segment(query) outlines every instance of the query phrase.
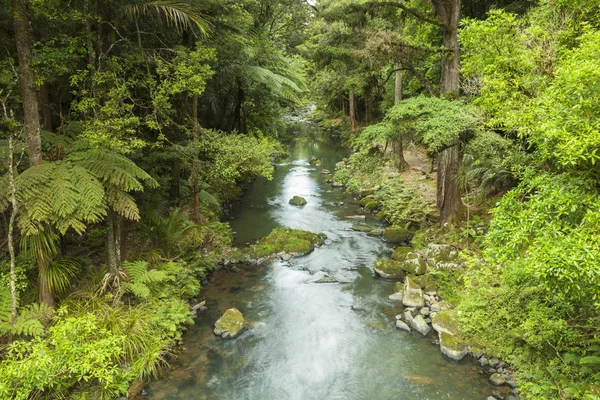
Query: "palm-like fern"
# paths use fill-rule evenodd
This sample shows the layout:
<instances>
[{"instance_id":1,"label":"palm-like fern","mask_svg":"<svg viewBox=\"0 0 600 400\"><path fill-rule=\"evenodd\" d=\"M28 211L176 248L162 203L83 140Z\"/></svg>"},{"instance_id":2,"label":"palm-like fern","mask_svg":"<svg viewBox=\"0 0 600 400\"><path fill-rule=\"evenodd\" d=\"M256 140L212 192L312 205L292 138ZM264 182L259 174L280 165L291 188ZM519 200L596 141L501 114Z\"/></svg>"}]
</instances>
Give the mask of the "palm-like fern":
<instances>
[{"instance_id":1,"label":"palm-like fern","mask_svg":"<svg viewBox=\"0 0 600 400\"><path fill-rule=\"evenodd\" d=\"M207 20L197 7L185 2L172 0L155 0L153 1L129 4L125 8L126 14L133 20L137 20L142 16L155 16L160 23L165 21L167 25L173 25L177 30L182 31L184 30L191 31L195 26L203 36L208 35L212 29L212 25Z\"/></svg>"},{"instance_id":2,"label":"palm-like fern","mask_svg":"<svg viewBox=\"0 0 600 400\"><path fill-rule=\"evenodd\" d=\"M130 280L126 285L126 289L132 292L134 295L143 299L148 299L151 294L152 285L158 283L162 282L167 278L167 274L163 271L148 268L148 263L144 261L137 261L133 262L125 262L123 266Z\"/></svg>"},{"instance_id":3,"label":"palm-like fern","mask_svg":"<svg viewBox=\"0 0 600 400\"><path fill-rule=\"evenodd\" d=\"M11 298L10 291L4 287L0 289L0 335L10 334L18 336L36 336L41 335L46 331L42 321L47 321L51 313L50 309L42 305L34 304L28 306L22 309L13 326L11 323Z\"/></svg>"}]
</instances>

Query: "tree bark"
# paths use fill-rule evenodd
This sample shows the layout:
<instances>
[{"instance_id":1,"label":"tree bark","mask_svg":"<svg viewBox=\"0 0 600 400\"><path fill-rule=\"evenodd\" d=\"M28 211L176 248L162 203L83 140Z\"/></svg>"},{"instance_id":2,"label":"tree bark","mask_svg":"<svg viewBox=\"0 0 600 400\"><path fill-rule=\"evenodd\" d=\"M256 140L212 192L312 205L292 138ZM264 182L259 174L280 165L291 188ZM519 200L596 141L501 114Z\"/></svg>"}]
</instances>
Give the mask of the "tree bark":
<instances>
[{"instance_id":1,"label":"tree bark","mask_svg":"<svg viewBox=\"0 0 600 400\"><path fill-rule=\"evenodd\" d=\"M17 201L16 200L16 189L14 181L15 174L14 171L14 151L13 134L12 130L9 130L9 149L8 172L8 179L11 192L10 197L11 206L12 208L8 228L8 247L10 259L10 281L11 303L11 325L14 326L17 314L17 307L15 267L15 258L14 239L13 235L16 216L19 210ZM4 108L5 117L8 119L6 108ZM12 333L9 338L9 342L12 341Z\"/></svg>"},{"instance_id":2,"label":"tree bark","mask_svg":"<svg viewBox=\"0 0 600 400\"><path fill-rule=\"evenodd\" d=\"M403 98L403 84L402 80L403 76L402 69L402 62L398 61L395 64L396 73L395 71L395 91L394 104L397 104L401 102ZM403 138L400 136L395 142L395 146L393 146L399 159L398 170L401 171L409 167L409 165L406 160L403 153ZM400 36L403 34L404 24L402 18L399 23L397 29ZM399 0L400 4L404 0Z\"/></svg>"},{"instance_id":3,"label":"tree bark","mask_svg":"<svg viewBox=\"0 0 600 400\"><path fill-rule=\"evenodd\" d=\"M437 15L443 26L443 39L444 51L442 55L442 70L440 86L440 92L443 97L456 98L459 93L460 61L460 52L458 38L458 28L460 20L460 0L432 0ZM437 185L436 203L440 213L440 223L443 224L456 216L463 205L460 194L460 189L456 179L459 163L459 144L457 143L439 152L438 158Z\"/></svg>"},{"instance_id":4,"label":"tree bark","mask_svg":"<svg viewBox=\"0 0 600 400\"><path fill-rule=\"evenodd\" d=\"M200 133L200 126L198 120L198 97L196 94L193 98L192 123L193 123L192 133L194 149L193 157L192 174L193 198L194 207L193 214L193 219L195 223L200 223L200 214L199 181L199 159L197 147Z\"/></svg>"},{"instance_id":5,"label":"tree bark","mask_svg":"<svg viewBox=\"0 0 600 400\"><path fill-rule=\"evenodd\" d=\"M107 252L109 271L112 274L117 275L119 271L120 265L120 252L117 248L117 231L118 229L116 225L117 215L115 211L109 208L107 218Z\"/></svg>"},{"instance_id":6,"label":"tree bark","mask_svg":"<svg viewBox=\"0 0 600 400\"><path fill-rule=\"evenodd\" d=\"M355 105L355 91L353 87L350 92L349 101L349 108L350 130L354 132L357 128L356 114Z\"/></svg>"},{"instance_id":7,"label":"tree bark","mask_svg":"<svg viewBox=\"0 0 600 400\"><path fill-rule=\"evenodd\" d=\"M41 115L41 129L48 131L53 131L52 118L52 114L50 106L49 95L49 83L45 83L40 86L39 91L39 104Z\"/></svg>"},{"instance_id":8,"label":"tree bark","mask_svg":"<svg viewBox=\"0 0 600 400\"><path fill-rule=\"evenodd\" d=\"M49 259L39 264L38 269L39 267L38 281L39 279L39 303L47 305L49 307L55 307L55 299L49 284L48 279L48 275Z\"/></svg>"},{"instance_id":9,"label":"tree bark","mask_svg":"<svg viewBox=\"0 0 600 400\"><path fill-rule=\"evenodd\" d=\"M20 82L23 101L24 121L24 127L26 135L27 149L31 166L39 164L42 160L41 147L39 107L37 95L35 87L35 78L30 63L33 45L33 41L30 17L29 0L12 0L13 12L13 22L18 61L19 65L18 72Z\"/></svg>"}]
</instances>

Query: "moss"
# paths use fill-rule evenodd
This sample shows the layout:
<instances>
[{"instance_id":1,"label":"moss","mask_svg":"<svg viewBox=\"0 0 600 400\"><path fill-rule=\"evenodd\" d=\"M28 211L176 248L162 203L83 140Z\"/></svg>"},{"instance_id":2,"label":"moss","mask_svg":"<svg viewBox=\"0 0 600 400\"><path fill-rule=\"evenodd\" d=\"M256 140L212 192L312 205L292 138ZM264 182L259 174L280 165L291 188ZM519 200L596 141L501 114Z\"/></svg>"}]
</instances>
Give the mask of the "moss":
<instances>
[{"instance_id":1,"label":"moss","mask_svg":"<svg viewBox=\"0 0 600 400\"><path fill-rule=\"evenodd\" d=\"M456 319L455 314L453 310L446 310L440 312L433 317L432 322L435 329L439 332L445 332L457 336L460 333L458 321Z\"/></svg>"},{"instance_id":2,"label":"moss","mask_svg":"<svg viewBox=\"0 0 600 400\"><path fill-rule=\"evenodd\" d=\"M408 243L413 235L414 234L410 231L401 227L395 226L390 227L386 228L383 238L387 241L391 243Z\"/></svg>"},{"instance_id":3,"label":"moss","mask_svg":"<svg viewBox=\"0 0 600 400\"><path fill-rule=\"evenodd\" d=\"M311 165L315 165L317 166L322 164L322 160L313 156L310 160L309 163Z\"/></svg>"},{"instance_id":4,"label":"moss","mask_svg":"<svg viewBox=\"0 0 600 400\"><path fill-rule=\"evenodd\" d=\"M291 205L298 206L303 206L307 204L307 202L303 197L299 196L294 196L293 198L289 200L289 204Z\"/></svg>"},{"instance_id":5,"label":"moss","mask_svg":"<svg viewBox=\"0 0 600 400\"><path fill-rule=\"evenodd\" d=\"M379 208L379 203L376 201L371 201L367 203L364 208L367 210L372 211L374 211Z\"/></svg>"},{"instance_id":6,"label":"moss","mask_svg":"<svg viewBox=\"0 0 600 400\"><path fill-rule=\"evenodd\" d=\"M352 230L362 232L368 232L372 231L372 228L370 226L362 224L356 224L352 226Z\"/></svg>"},{"instance_id":7,"label":"moss","mask_svg":"<svg viewBox=\"0 0 600 400\"><path fill-rule=\"evenodd\" d=\"M395 283L394 290L396 293L399 292L403 292L404 290L404 284L401 282L399 281Z\"/></svg>"},{"instance_id":8,"label":"moss","mask_svg":"<svg viewBox=\"0 0 600 400\"><path fill-rule=\"evenodd\" d=\"M403 268L407 273L417 275L421 275L427 272L427 265L425 261L418 253L411 252L406 255L405 261L404 259L403 264Z\"/></svg>"},{"instance_id":9,"label":"moss","mask_svg":"<svg viewBox=\"0 0 600 400\"><path fill-rule=\"evenodd\" d=\"M317 247L323 244L326 237L323 233L317 234L305 231L286 228L276 228L267 236L261 239L254 245L246 249L246 253L253 259L258 259L271 256L283 252L291 254L304 254L308 253Z\"/></svg>"},{"instance_id":10,"label":"moss","mask_svg":"<svg viewBox=\"0 0 600 400\"><path fill-rule=\"evenodd\" d=\"M411 247L407 246L400 246L396 248L392 254L391 258L394 260L399 261L404 261L406 258L407 254L411 252Z\"/></svg>"},{"instance_id":11,"label":"moss","mask_svg":"<svg viewBox=\"0 0 600 400\"><path fill-rule=\"evenodd\" d=\"M461 339L455 336L449 334L445 332L439 332L440 341L441 345L453 351L460 352L465 349L466 345Z\"/></svg>"},{"instance_id":12,"label":"moss","mask_svg":"<svg viewBox=\"0 0 600 400\"><path fill-rule=\"evenodd\" d=\"M384 233L384 230L382 229L373 229L367 233L368 236L377 237L382 237Z\"/></svg>"},{"instance_id":13,"label":"moss","mask_svg":"<svg viewBox=\"0 0 600 400\"><path fill-rule=\"evenodd\" d=\"M426 291L438 291L438 286L434 280L427 276L414 276L413 278L417 284Z\"/></svg>"},{"instance_id":14,"label":"moss","mask_svg":"<svg viewBox=\"0 0 600 400\"><path fill-rule=\"evenodd\" d=\"M230 338L236 337L243 330L244 326L244 318L241 312L234 308L233 308L227 310L220 319L216 322L214 332L218 335L222 335L223 337Z\"/></svg>"},{"instance_id":15,"label":"moss","mask_svg":"<svg viewBox=\"0 0 600 400\"><path fill-rule=\"evenodd\" d=\"M362 198L361 199L359 203L361 207L364 207L369 203L375 200L373 195L369 195Z\"/></svg>"},{"instance_id":16,"label":"moss","mask_svg":"<svg viewBox=\"0 0 600 400\"><path fill-rule=\"evenodd\" d=\"M377 274L383 278L394 279L394 278L399 279L405 277L405 272L401 267L401 263L397 261L386 259L377 259L374 264L374 269Z\"/></svg>"}]
</instances>

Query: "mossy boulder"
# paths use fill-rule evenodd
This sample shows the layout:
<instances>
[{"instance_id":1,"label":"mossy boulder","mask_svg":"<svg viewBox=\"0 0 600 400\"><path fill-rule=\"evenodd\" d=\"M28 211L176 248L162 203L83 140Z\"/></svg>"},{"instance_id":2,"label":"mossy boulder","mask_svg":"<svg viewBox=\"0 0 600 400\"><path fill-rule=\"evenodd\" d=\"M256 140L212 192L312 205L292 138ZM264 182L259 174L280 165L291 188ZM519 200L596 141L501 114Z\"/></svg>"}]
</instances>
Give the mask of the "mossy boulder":
<instances>
[{"instance_id":1,"label":"mossy boulder","mask_svg":"<svg viewBox=\"0 0 600 400\"><path fill-rule=\"evenodd\" d=\"M363 207L367 210L370 211L374 211L378 209L380 205L379 204L377 201L370 201Z\"/></svg>"},{"instance_id":2,"label":"mossy boulder","mask_svg":"<svg viewBox=\"0 0 600 400\"><path fill-rule=\"evenodd\" d=\"M467 355L468 351L466 344L459 338L445 332L439 332L440 345L440 349L443 354L452 359L458 361L462 359Z\"/></svg>"},{"instance_id":3,"label":"mossy boulder","mask_svg":"<svg viewBox=\"0 0 600 400\"><path fill-rule=\"evenodd\" d=\"M426 323L424 318L423 316L419 314L412 319L410 325L411 323L412 328L419 332L420 333L424 336L425 336L431 331L431 327Z\"/></svg>"},{"instance_id":4,"label":"mossy boulder","mask_svg":"<svg viewBox=\"0 0 600 400\"><path fill-rule=\"evenodd\" d=\"M395 248L392 254L391 258L394 260L399 261L403 261L405 260L407 255L412 251L411 247L407 246L400 246Z\"/></svg>"},{"instance_id":5,"label":"mossy boulder","mask_svg":"<svg viewBox=\"0 0 600 400\"><path fill-rule=\"evenodd\" d=\"M386 227L383 237L385 241L392 243L408 243L414 234L410 231L401 227L392 226L387 228Z\"/></svg>"},{"instance_id":6,"label":"mossy boulder","mask_svg":"<svg viewBox=\"0 0 600 400\"><path fill-rule=\"evenodd\" d=\"M352 230L360 232L365 232L367 233L371 231L372 229L370 226L362 224L356 224L352 226Z\"/></svg>"},{"instance_id":7,"label":"mossy boulder","mask_svg":"<svg viewBox=\"0 0 600 400\"><path fill-rule=\"evenodd\" d=\"M446 333L450 335L456 336L460 334L459 326L454 310L445 310L438 313L433 317L432 321L432 325L435 330L440 333Z\"/></svg>"},{"instance_id":8,"label":"mossy boulder","mask_svg":"<svg viewBox=\"0 0 600 400\"><path fill-rule=\"evenodd\" d=\"M430 263L437 264L443 263L445 264L454 262L458 260L458 251L454 246L445 244L439 244L429 243L427 249L427 258Z\"/></svg>"},{"instance_id":9,"label":"mossy boulder","mask_svg":"<svg viewBox=\"0 0 600 400\"><path fill-rule=\"evenodd\" d=\"M294 196L293 198L289 200L289 204L295 206L303 206L307 204L307 200L300 196Z\"/></svg>"},{"instance_id":10,"label":"mossy boulder","mask_svg":"<svg viewBox=\"0 0 600 400\"><path fill-rule=\"evenodd\" d=\"M327 169L322 169L320 172L320 174L325 175L329 175L332 173Z\"/></svg>"},{"instance_id":11,"label":"mossy boulder","mask_svg":"<svg viewBox=\"0 0 600 400\"><path fill-rule=\"evenodd\" d=\"M257 260L285 253L294 256L309 254L315 247L319 247L324 243L326 236L322 233L316 234L311 232L287 228L276 228L267 236L261 239L255 244L246 249L249 258Z\"/></svg>"},{"instance_id":12,"label":"mossy boulder","mask_svg":"<svg viewBox=\"0 0 600 400\"><path fill-rule=\"evenodd\" d=\"M418 275L414 275L410 277L425 291L428 292L435 292L439 289L437 283L431 278L426 275L416 276Z\"/></svg>"},{"instance_id":13,"label":"mossy boulder","mask_svg":"<svg viewBox=\"0 0 600 400\"><path fill-rule=\"evenodd\" d=\"M367 233L368 236L377 237L382 237L385 231L382 229L373 229Z\"/></svg>"},{"instance_id":14,"label":"mossy boulder","mask_svg":"<svg viewBox=\"0 0 600 400\"><path fill-rule=\"evenodd\" d=\"M373 195L368 195L370 196L363 197L359 202L360 206L363 207L364 207L369 203L375 200Z\"/></svg>"},{"instance_id":15,"label":"mossy boulder","mask_svg":"<svg viewBox=\"0 0 600 400\"><path fill-rule=\"evenodd\" d=\"M359 195L362 197L373 196L375 190L372 188L362 188L360 189L359 190Z\"/></svg>"},{"instance_id":16,"label":"mossy boulder","mask_svg":"<svg viewBox=\"0 0 600 400\"><path fill-rule=\"evenodd\" d=\"M405 259L402 263L402 267L407 273L415 275L424 275L427 271L427 264L423 258L419 253L411 252L406 255Z\"/></svg>"},{"instance_id":17,"label":"mossy boulder","mask_svg":"<svg viewBox=\"0 0 600 400\"><path fill-rule=\"evenodd\" d=\"M230 308L216 321L214 331L215 334L224 338L234 338L240 335L244 329L244 325L245 323L243 315L239 310L235 308Z\"/></svg>"},{"instance_id":18,"label":"mossy boulder","mask_svg":"<svg viewBox=\"0 0 600 400\"><path fill-rule=\"evenodd\" d=\"M405 273L401 266L400 262L394 260L384 259L377 259L374 264L374 270L377 275L385 279L402 279L405 275Z\"/></svg>"},{"instance_id":19,"label":"mossy boulder","mask_svg":"<svg viewBox=\"0 0 600 400\"><path fill-rule=\"evenodd\" d=\"M310 165L314 165L317 166L322 164L322 160L313 156L310 160L309 163Z\"/></svg>"},{"instance_id":20,"label":"mossy boulder","mask_svg":"<svg viewBox=\"0 0 600 400\"><path fill-rule=\"evenodd\" d=\"M421 287L408 277L406 277L404 287L403 305L407 307L415 307L420 308L424 306L424 299L423 292L421 289Z\"/></svg>"}]
</instances>

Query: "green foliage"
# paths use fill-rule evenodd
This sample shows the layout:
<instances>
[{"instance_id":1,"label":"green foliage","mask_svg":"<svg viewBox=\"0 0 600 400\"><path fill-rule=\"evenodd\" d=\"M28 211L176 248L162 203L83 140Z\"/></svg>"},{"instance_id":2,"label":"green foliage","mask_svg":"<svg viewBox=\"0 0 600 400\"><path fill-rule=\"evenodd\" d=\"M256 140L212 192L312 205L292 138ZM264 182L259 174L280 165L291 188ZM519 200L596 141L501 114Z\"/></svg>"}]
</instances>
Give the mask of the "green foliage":
<instances>
[{"instance_id":1,"label":"green foliage","mask_svg":"<svg viewBox=\"0 0 600 400\"><path fill-rule=\"evenodd\" d=\"M385 179L381 171L384 165L386 165L388 156L380 152L378 148L370 150L361 150L353 154L346 160L336 166L336 171L334 175L334 181L339 183L345 185L347 190L351 192L357 192L362 188L372 188L382 183Z\"/></svg>"},{"instance_id":2,"label":"green foliage","mask_svg":"<svg viewBox=\"0 0 600 400\"><path fill-rule=\"evenodd\" d=\"M391 224L411 228L419 227L426 223L425 219L427 212L427 207L424 203L420 195L416 190L405 183L402 179L391 179L382 184L379 189L375 192L375 198L381 205L381 210L386 220Z\"/></svg>"},{"instance_id":3,"label":"green foliage","mask_svg":"<svg viewBox=\"0 0 600 400\"><path fill-rule=\"evenodd\" d=\"M268 235L260 240L255 244L244 251L253 259L260 259L284 252L290 254L306 254L324 243L325 237L323 234L317 234L305 231L286 228L276 228Z\"/></svg>"},{"instance_id":4,"label":"green foliage","mask_svg":"<svg viewBox=\"0 0 600 400\"><path fill-rule=\"evenodd\" d=\"M135 262L125 262L123 266L129 278L130 282L126 283L125 289L131 291L136 296L146 300L150 298L151 294L151 289L156 287L160 283L166 280L167 276L163 271L152 269L148 269L148 262L140 261Z\"/></svg>"}]
</instances>

